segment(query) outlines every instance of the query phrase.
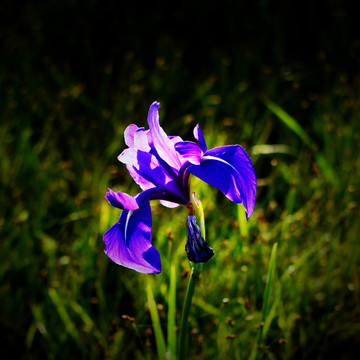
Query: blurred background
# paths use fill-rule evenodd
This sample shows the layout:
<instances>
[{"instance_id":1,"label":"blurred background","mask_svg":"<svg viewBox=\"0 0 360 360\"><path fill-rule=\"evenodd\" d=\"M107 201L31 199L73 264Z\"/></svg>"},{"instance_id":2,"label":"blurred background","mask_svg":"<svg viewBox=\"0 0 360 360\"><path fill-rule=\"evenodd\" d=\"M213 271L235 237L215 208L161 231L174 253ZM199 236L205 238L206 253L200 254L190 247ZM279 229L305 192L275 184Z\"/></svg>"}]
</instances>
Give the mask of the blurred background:
<instances>
[{"instance_id":1,"label":"blurred background","mask_svg":"<svg viewBox=\"0 0 360 360\"><path fill-rule=\"evenodd\" d=\"M260 357L266 359L354 359L360 340L360 276L359 211L360 75L359 71L360 31L357 14L349 1L215 1L151 2L127 1L46 1L18 2L3 0L0 6L0 165L0 341L2 352L18 359L155 359L156 348L145 288L151 283L166 339L170 258L177 262L177 324L180 317L189 266L184 250L186 210L179 209L168 210L153 203L153 242L162 256L162 274L147 276L118 266L105 257L102 235L118 218L119 213L103 199L108 187L134 195L140 191L116 156L124 149L123 131L130 122L147 128L147 110L154 100L160 101L160 122L167 133L193 141L192 129L199 122L209 147L227 144L241 144L251 157L258 179L257 200L254 213L247 224L243 222L243 208L229 201L217 190L194 179L193 186L205 209L208 240L216 255L205 267L191 310L189 359L220 358L247 359L254 346L261 322L263 296L271 249L277 241L278 252L270 299L270 311Z\"/></svg>"}]
</instances>

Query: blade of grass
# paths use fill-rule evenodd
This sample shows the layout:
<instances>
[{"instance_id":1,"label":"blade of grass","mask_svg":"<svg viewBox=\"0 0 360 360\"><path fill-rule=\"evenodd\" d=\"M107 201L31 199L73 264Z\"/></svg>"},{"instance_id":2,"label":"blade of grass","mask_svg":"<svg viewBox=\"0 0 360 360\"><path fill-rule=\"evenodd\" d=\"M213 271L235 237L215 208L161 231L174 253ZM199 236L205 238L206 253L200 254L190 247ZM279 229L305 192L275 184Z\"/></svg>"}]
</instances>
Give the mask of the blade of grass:
<instances>
[{"instance_id":1,"label":"blade of grass","mask_svg":"<svg viewBox=\"0 0 360 360\"><path fill-rule=\"evenodd\" d=\"M257 141L257 142L255 146L261 146L262 144L266 144L267 141L269 137L273 127L273 122L269 120L268 120L265 125L265 127ZM254 165L259 157L260 154L257 154L252 151L251 158Z\"/></svg>"},{"instance_id":2,"label":"blade of grass","mask_svg":"<svg viewBox=\"0 0 360 360\"><path fill-rule=\"evenodd\" d=\"M25 343L27 347L27 350L31 348L35 339L35 336L37 331L43 336L47 339L48 342L51 342L49 335L45 326L45 322L43 316L43 310L42 306L38 305L33 305L31 309L33 315L34 321L32 324L29 328L25 339Z\"/></svg>"},{"instance_id":3,"label":"blade of grass","mask_svg":"<svg viewBox=\"0 0 360 360\"><path fill-rule=\"evenodd\" d=\"M309 136L299 124L296 120L275 103L263 95L262 99L266 107L272 112L291 130L305 143L309 146L311 147L313 144L313 142Z\"/></svg>"},{"instance_id":4,"label":"blade of grass","mask_svg":"<svg viewBox=\"0 0 360 360\"><path fill-rule=\"evenodd\" d=\"M265 322L266 320L269 303L271 284L272 279L275 268L276 261L277 247L277 243L275 243L272 249L269 266L267 277L267 281L265 290L264 295L264 300L262 312L262 321ZM259 344L261 343L262 339L262 328L260 328Z\"/></svg>"},{"instance_id":5,"label":"blade of grass","mask_svg":"<svg viewBox=\"0 0 360 360\"><path fill-rule=\"evenodd\" d=\"M176 360L176 331L175 327L176 307L176 264L173 258L170 271L170 288L169 292L168 315L168 348L170 356L170 360Z\"/></svg>"},{"instance_id":6,"label":"blade of grass","mask_svg":"<svg viewBox=\"0 0 360 360\"><path fill-rule=\"evenodd\" d=\"M257 145L253 146L252 151L252 155L279 154L295 155L296 153L294 149L289 146L281 144L271 144L273 145L267 144L260 144L262 145Z\"/></svg>"},{"instance_id":7,"label":"blade of grass","mask_svg":"<svg viewBox=\"0 0 360 360\"><path fill-rule=\"evenodd\" d=\"M323 154L317 152L317 146L315 143L295 119L291 116L278 105L269 99L265 96L262 96L262 99L266 107L275 115L290 129L306 144L315 151L315 155L316 161L321 171L325 175L326 179L336 186L338 184L338 180L336 176L333 168Z\"/></svg>"},{"instance_id":8,"label":"blade of grass","mask_svg":"<svg viewBox=\"0 0 360 360\"><path fill-rule=\"evenodd\" d=\"M288 268L287 268L280 277L276 285L273 304L268 314L265 322L263 328L263 337L265 337L273 319L275 318L276 314L277 307L279 306L283 287L286 285L286 281L290 278L291 274ZM325 243L325 240L320 240L320 242L311 247L306 251L293 263L292 267L297 271L307 262L310 257L324 247Z\"/></svg>"},{"instance_id":9,"label":"blade of grass","mask_svg":"<svg viewBox=\"0 0 360 360\"><path fill-rule=\"evenodd\" d=\"M271 284L272 279L275 268L276 261L277 247L277 243L275 243L272 249L268 270L266 281L266 285L265 287L263 304L262 311L262 324L259 328L258 333L257 340L253 348L250 356L250 360L257 359L258 357L258 347L262 344L263 338L263 328L265 323L266 323L269 304Z\"/></svg>"},{"instance_id":10,"label":"blade of grass","mask_svg":"<svg viewBox=\"0 0 360 360\"><path fill-rule=\"evenodd\" d=\"M58 293L54 288L49 288L48 291L49 296L53 303L58 313L60 318L64 324L66 331L76 342L79 346L81 343L80 336L65 307L63 304L61 299Z\"/></svg>"},{"instance_id":11,"label":"blade of grass","mask_svg":"<svg viewBox=\"0 0 360 360\"><path fill-rule=\"evenodd\" d=\"M165 342L164 336L161 327L160 320L158 311L154 297L150 281L150 279L148 279L147 286L146 285L147 299L148 303L154 331L156 343L158 353L158 357L160 360L164 360L165 358L166 347Z\"/></svg>"},{"instance_id":12,"label":"blade of grass","mask_svg":"<svg viewBox=\"0 0 360 360\"><path fill-rule=\"evenodd\" d=\"M339 185L338 184L338 180L337 176L336 176L332 166L330 165L328 161L322 153L317 152L315 155L315 158L320 170L325 177L327 179L335 186Z\"/></svg>"},{"instance_id":13,"label":"blade of grass","mask_svg":"<svg viewBox=\"0 0 360 360\"><path fill-rule=\"evenodd\" d=\"M192 303L199 308L205 312L203 313L214 315L212 316L217 317L220 315L220 311L219 308L214 306L207 301L204 300L198 297L197 299L195 296Z\"/></svg>"},{"instance_id":14,"label":"blade of grass","mask_svg":"<svg viewBox=\"0 0 360 360\"><path fill-rule=\"evenodd\" d=\"M92 332L94 336L102 347L103 346L106 350L106 340L103 335L100 331L96 326L93 321L81 305L72 299L69 299L69 304L74 311L74 312L78 314L84 323L88 330Z\"/></svg>"},{"instance_id":15,"label":"blade of grass","mask_svg":"<svg viewBox=\"0 0 360 360\"><path fill-rule=\"evenodd\" d=\"M246 217L244 205L241 203L242 204L237 204L237 211L239 227L240 234L242 239L247 240L248 238L249 233L248 229L248 225Z\"/></svg>"}]
</instances>

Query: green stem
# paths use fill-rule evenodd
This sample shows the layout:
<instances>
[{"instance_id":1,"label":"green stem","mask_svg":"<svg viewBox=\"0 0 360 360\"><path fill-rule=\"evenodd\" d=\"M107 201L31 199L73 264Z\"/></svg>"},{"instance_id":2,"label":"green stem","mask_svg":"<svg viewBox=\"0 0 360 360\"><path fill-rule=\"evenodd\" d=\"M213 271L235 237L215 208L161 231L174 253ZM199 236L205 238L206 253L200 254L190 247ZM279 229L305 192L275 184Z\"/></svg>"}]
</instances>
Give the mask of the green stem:
<instances>
[{"instance_id":1,"label":"green stem","mask_svg":"<svg viewBox=\"0 0 360 360\"><path fill-rule=\"evenodd\" d=\"M179 350L179 360L184 360L186 355L187 346L186 345L188 324L189 312L194 292L197 279L198 279L202 269L202 264L194 264L191 273L187 288L183 309L181 321L180 333Z\"/></svg>"},{"instance_id":2,"label":"green stem","mask_svg":"<svg viewBox=\"0 0 360 360\"><path fill-rule=\"evenodd\" d=\"M175 327L176 319L176 264L173 258L170 269L170 287L169 292L168 315L168 346L169 356L170 360L176 360L176 331Z\"/></svg>"}]
</instances>

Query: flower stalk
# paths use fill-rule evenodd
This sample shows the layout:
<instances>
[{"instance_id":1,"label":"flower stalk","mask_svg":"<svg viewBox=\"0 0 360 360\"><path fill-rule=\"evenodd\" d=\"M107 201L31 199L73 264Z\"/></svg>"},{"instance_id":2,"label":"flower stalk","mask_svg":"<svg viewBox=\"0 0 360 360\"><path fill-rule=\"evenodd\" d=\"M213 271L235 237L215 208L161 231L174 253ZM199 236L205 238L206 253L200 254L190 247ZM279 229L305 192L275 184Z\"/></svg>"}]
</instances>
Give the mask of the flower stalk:
<instances>
[{"instance_id":1,"label":"flower stalk","mask_svg":"<svg viewBox=\"0 0 360 360\"><path fill-rule=\"evenodd\" d=\"M187 345L188 325L189 313L192 300L194 294L195 288L196 283L201 273L202 268L202 264L198 263L193 266L187 287L184 303L181 321L180 331L179 350L179 360L184 360L186 356Z\"/></svg>"},{"instance_id":2,"label":"flower stalk","mask_svg":"<svg viewBox=\"0 0 360 360\"><path fill-rule=\"evenodd\" d=\"M203 266L202 262L195 263L191 261L192 268L188 284L184 301L183 310L181 320L180 330L179 351L179 360L184 360L186 357L187 346L188 324L190 309L197 281L199 278L202 271ZM198 215L201 227L201 230L199 235L202 240L206 245L205 238L205 226L203 208L201 202L196 198L195 193L192 193L192 202L188 204L189 217L195 218L194 214ZM190 232L189 227L188 228L188 232Z\"/></svg>"}]
</instances>

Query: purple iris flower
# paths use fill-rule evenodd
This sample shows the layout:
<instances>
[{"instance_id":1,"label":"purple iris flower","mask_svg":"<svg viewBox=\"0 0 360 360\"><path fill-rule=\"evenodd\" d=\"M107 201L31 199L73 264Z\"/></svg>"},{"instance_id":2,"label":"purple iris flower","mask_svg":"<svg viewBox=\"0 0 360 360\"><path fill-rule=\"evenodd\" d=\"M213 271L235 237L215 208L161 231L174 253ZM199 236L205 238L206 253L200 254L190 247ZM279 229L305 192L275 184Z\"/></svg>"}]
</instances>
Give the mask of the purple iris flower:
<instances>
[{"instance_id":1,"label":"purple iris flower","mask_svg":"<svg viewBox=\"0 0 360 360\"><path fill-rule=\"evenodd\" d=\"M125 193L119 192L115 193L110 188L105 197L112 206L122 209L119 220L104 234L105 250L106 255L117 264L148 274L161 272L160 255L151 242L152 216L149 200L159 200L164 205L171 208L181 205L191 208L190 193L190 178L191 174L222 191L224 195L234 202L244 204L247 219L251 216L255 205L256 185L256 176L250 158L240 145L221 146L208 150L204 138L198 124L194 129L194 136L199 143L184 141L178 136L168 136L160 126L158 113L159 103L155 101L150 107L148 115L149 131L132 124L127 127L124 134L125 142L128 147L118 156L118 160L126 165L131 176L143 191L133 197ZM213 254L212 249L208 247L202 236L194 216L190 213L187 221L188 233L186 248L190 260L194 262L206 262Z\"/></svg>"}]
</instances>

